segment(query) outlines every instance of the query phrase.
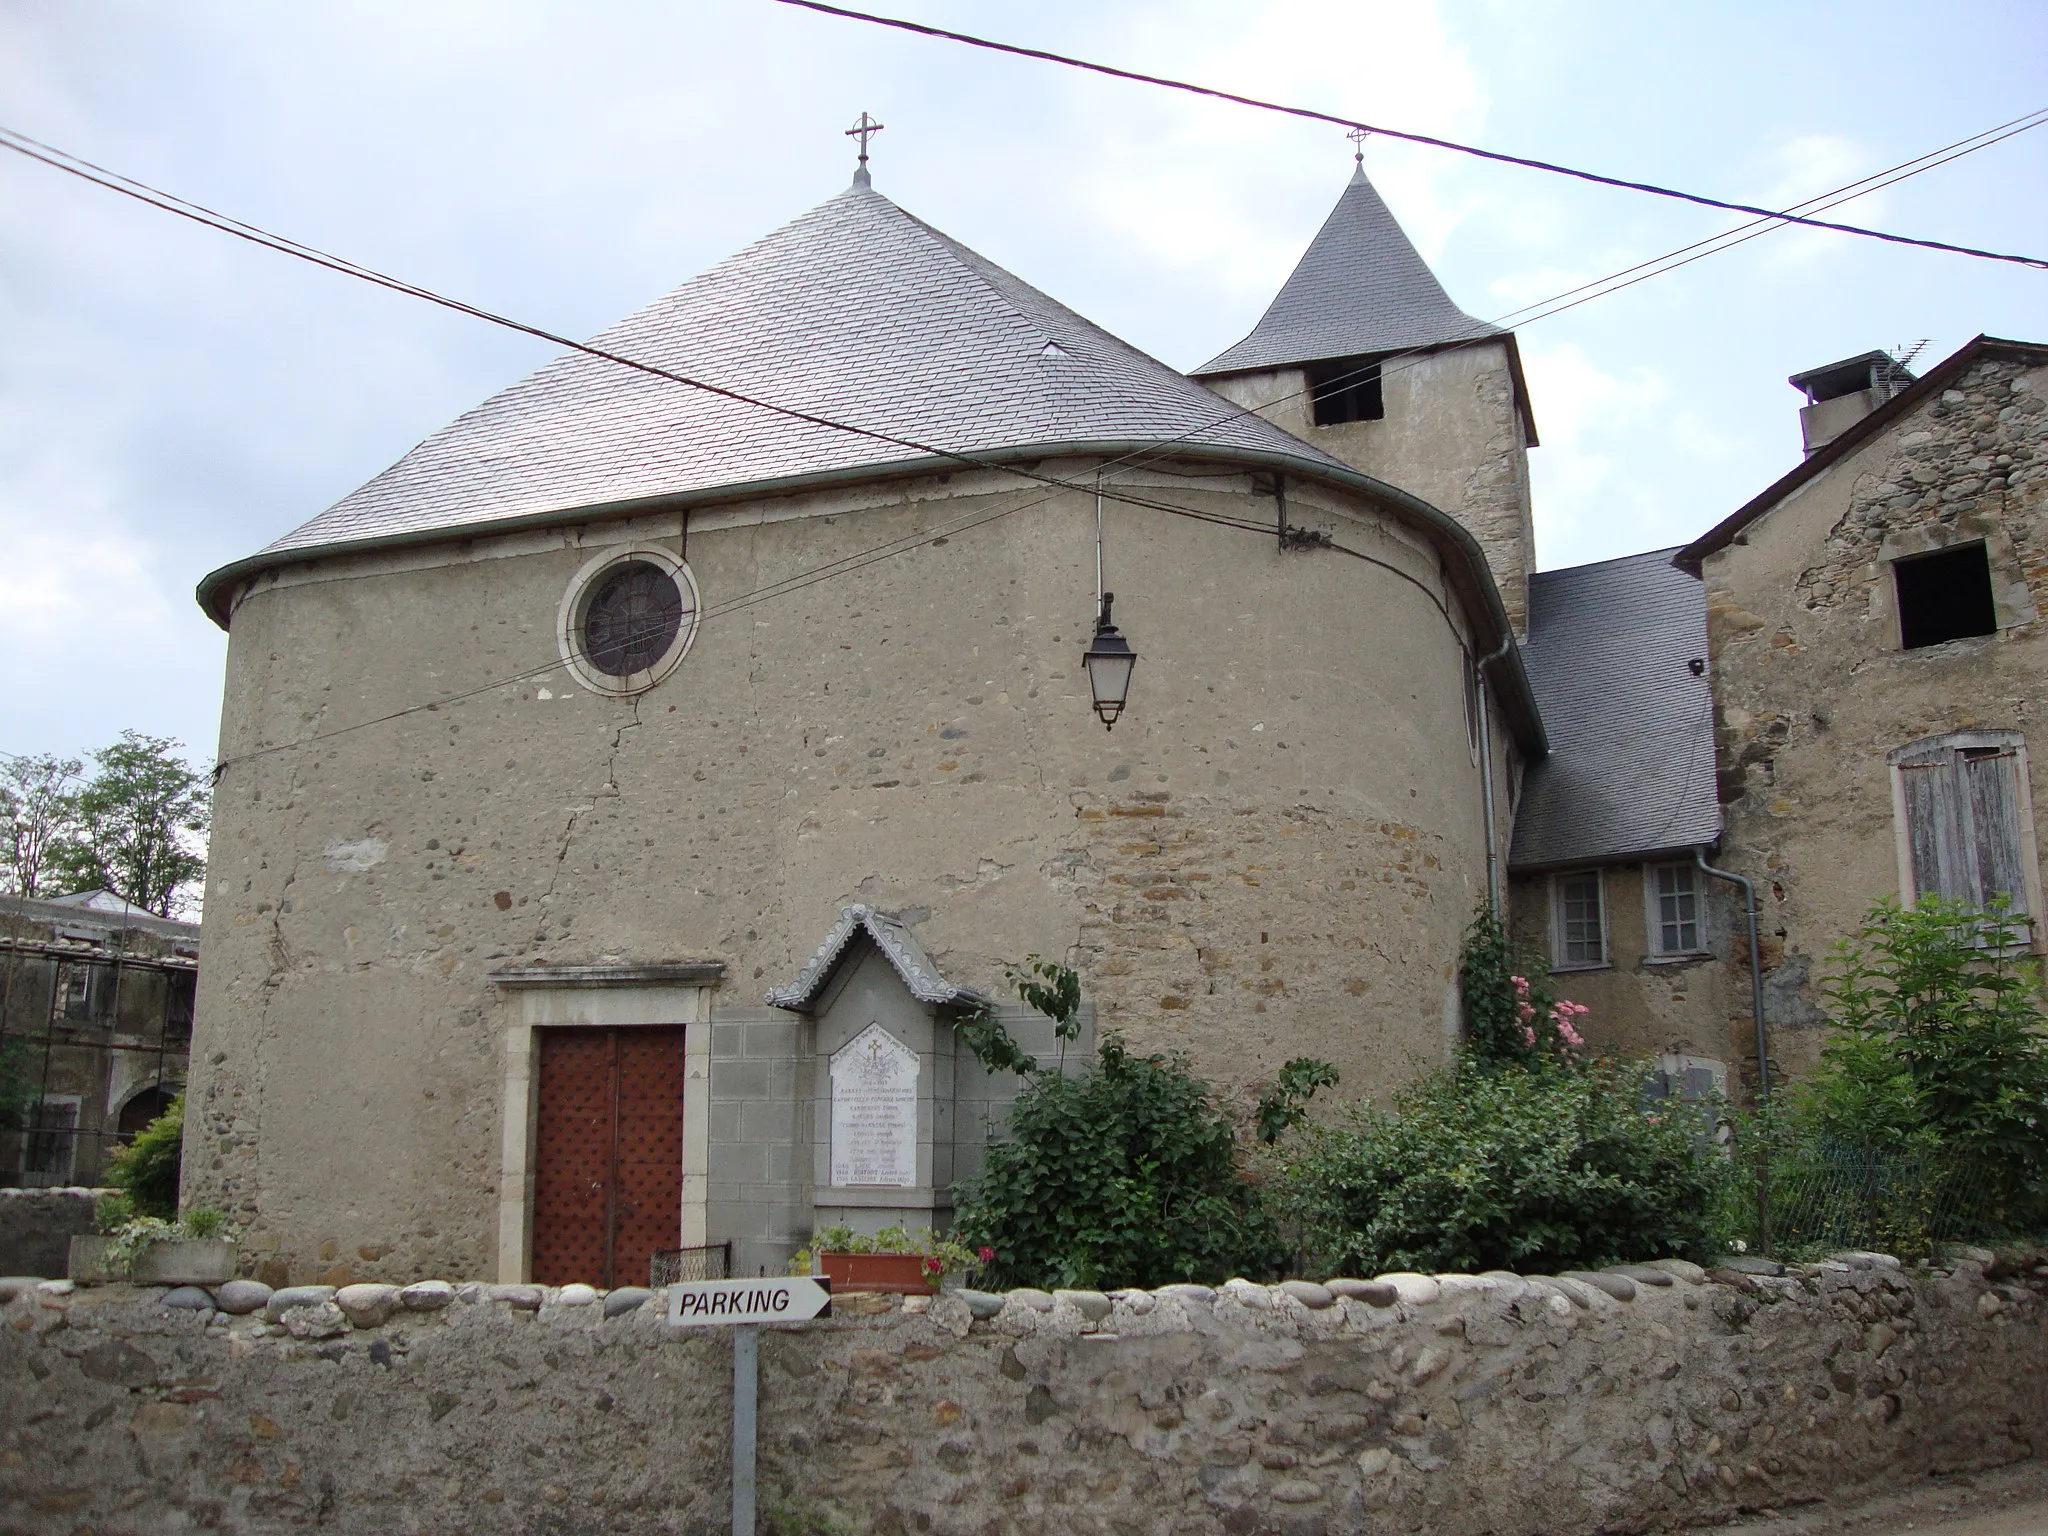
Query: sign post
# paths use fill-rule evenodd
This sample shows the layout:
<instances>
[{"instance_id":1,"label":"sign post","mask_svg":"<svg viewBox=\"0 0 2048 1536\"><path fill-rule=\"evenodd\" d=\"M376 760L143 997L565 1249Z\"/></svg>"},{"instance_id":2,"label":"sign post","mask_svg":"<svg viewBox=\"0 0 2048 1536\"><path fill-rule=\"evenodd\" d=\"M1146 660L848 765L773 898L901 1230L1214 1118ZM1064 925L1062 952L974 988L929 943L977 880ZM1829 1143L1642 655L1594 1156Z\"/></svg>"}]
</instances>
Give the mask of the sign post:
<instances>
[{"instance_id":1,"label":"sign post","mask_svg":"<svg viewBox=\"0 0 2048 1536\"><path fill-rule=\"evenodd\" d=\"M770 1279L684 1282L669 1287L668 1322L685 1327L724 1326L733 1327L732 1476L733 1536L756 1536L756 1445L758 1385L758 1326L764 1322L797 1323L830 1313L830 1281L799 1276Z\"/></svg>"}]
</instances>

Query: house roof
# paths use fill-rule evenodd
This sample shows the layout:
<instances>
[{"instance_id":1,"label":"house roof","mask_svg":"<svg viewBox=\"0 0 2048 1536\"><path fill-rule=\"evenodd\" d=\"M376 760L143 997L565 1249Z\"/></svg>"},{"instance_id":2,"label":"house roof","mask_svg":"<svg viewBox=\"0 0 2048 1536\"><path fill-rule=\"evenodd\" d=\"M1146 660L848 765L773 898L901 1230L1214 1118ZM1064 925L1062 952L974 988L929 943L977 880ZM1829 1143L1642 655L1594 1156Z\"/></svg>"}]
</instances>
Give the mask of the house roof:
<instances>
[{"instance_id":1,"label":"house roof","mask_svg":"<svg viewBox=\"0 0 2048 1536\"><path fill-rule=\"evenodd\" d=\"M112 892L96 890L52 898L30 898L0 895L0 913L61 930L61 936L87 938L103 943L122 931L141 931L171 941L174 947L189 951L197 945L202 931L198 923L159 917L145 909L128 903Z\"/></svg>"},{"instance_id":2,"label":"house roof","mask_svg":"<svg viewBox=\"0 0 2048 1536\"><path fill-rule=\"evenodd\" d=\"M863 903L842 908L837 922L794 980L786 986L769 990L764 999L770 1006L808 1013L838 968L855 936L864 934L889 961L915 998L930 1005L972 1006L988 1002L980 992L947 981L902 921Z\"/></svg>"},{"instance_id":3,"label":"house roof","mask_svg":"<svg viewBox=\"0 0 2048 1536\"><path fill-rule=\"evenodd\" d=\"M1508 333L1458 310L1364 173L1361 165L1286 283L1248 336L1195 371L1195 377L1302 365L1325 360L1445 345Z\"/></svg>"},{"instance_id":4,"label":"house roof","mask_svg":"<svg viewBox=\"0 0 2048 1536\"><path fill-rule=\"evenodd\" d=\"M1181 439L1341 467L1339 462L1116 338L858 183L593 338L594 346L782 406L961 455L1120 441ZM951 467L916 447L819 425L573 352L505 389L422 442L381 474L260 552L259 562L386 541L403 534L467 534L549 513L623 506L700 490L761 486L851 469Z\"/></svg>"},{"instance_id":5,"label":"house roof","mask_svg":"<svg viewBox=\"0 0 2048 1536\"><path fill-rule=\"evenodd\" d=\"M1532 575L1526 665L1548 731L1551 753L1528 770L1517 813L1510 862L1519 871L1642 857L1714 843L1720 836L1704 584L1674 567L1669 549Z\"/></svg>"},{"instance_id":6,"label":"house roof","mask_svg":"<svg viewBox=\"0 0 2048 1536\"><path fill-rule=\"evenodd\" d=\"M1747 528L1785 498L1856 451L1861 446L1944 391L1975 363L1985 359L2016 361L2032 366L2048 365L2048 345L1978 335L1895 396L1848 428L1701 536L1676 552L1675 563L1683 570L1698 575L1706 558L1735 541Z\"/></svg>"}]
</instances>

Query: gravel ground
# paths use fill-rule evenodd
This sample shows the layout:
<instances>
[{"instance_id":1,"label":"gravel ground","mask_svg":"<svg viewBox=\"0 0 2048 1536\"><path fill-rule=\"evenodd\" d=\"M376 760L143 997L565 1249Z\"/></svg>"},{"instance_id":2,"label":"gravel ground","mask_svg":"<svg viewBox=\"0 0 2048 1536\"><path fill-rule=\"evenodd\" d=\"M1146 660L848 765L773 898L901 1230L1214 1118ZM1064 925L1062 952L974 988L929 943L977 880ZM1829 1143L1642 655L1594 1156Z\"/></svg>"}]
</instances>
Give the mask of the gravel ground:
<instances>
[{"instance_id":1,"label":"gravel ground","mask_svg":"<svg viewBox=\"0 0 2048 1536\"><path fill-rule=\"evenodd\" d=\"M1716 1536L1899 1536L1910 1531L1916 1536L2048 1536L2048 1461L2036 1458L2012 1467L1979 1474L1934 1480L1906 1494L1849 1506L1818 1505L1762 1515L1742 1523L1718 1528Z\"/></svg>"}]
</instances>

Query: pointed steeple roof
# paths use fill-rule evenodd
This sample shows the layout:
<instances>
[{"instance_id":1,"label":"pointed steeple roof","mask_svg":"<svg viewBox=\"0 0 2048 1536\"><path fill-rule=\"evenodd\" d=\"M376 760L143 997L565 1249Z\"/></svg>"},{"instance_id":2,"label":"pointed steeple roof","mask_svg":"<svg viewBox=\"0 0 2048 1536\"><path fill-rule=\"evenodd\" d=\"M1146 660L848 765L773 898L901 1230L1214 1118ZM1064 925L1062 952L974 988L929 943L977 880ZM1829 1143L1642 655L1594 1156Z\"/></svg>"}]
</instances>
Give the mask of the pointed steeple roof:
<instances>
[{"instance_id":1,"label":"pointed steeple roof","mask_svg":"<svg viewBox=\"0 0 2048 1536\"><path fill-rule=\"evenodd\" d=\"M1102 330L874 192L863 174L853 186L596 337L604 349L801 411L965 455L1179 438L1336 467L1325 455ZM394 465L255 557L208 577L201 599L249 567L368 541L429 537L694 493L739 494L861 469L950 468L956 463L892 443L795 419L573 352L504 390L412 449Z\"/></svg>"},{"instance_id":2,"label":"pointed steeple roof","mask_svg":"<svg viewBox=\"0 0 2048 1536\"><path fill-rule=\"evenodd\" d=\"M1450 299L1365 174L1361 163L1304 256L1249 336L1193 372L1195 377L1302 365L1320 361L1442 345L1504 333L1499 328L1464 314Z\"/></svg>"}]
</instances>

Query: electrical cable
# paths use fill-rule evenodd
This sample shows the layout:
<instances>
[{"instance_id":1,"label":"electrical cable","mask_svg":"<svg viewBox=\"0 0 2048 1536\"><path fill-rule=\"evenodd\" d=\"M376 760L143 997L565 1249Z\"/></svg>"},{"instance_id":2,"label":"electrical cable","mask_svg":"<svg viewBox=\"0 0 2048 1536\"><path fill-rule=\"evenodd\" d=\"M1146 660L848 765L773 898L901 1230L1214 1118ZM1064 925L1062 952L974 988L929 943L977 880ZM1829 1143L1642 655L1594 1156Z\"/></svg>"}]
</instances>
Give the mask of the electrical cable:
<instances>
[{"instance_id":1,"label":"electrical cable","mask_svg":"<svg viewBox=\"0 0 2048 1536\"><path fill-rule=\"evenodd\" d=\"M1438 137L1389 128L1314 109L1293 106L1179 80L1127 70L1045 50L1004 43L966 33L828 4L821 0L775 0L786 5L1000 53L1023 57L1271 112L1324 123L1484 159L1706 207L1747 214L1909 246L2048 270L2048 258L2011 254L1809 218L1655 184L1605 175L1538 159L1508 154Z\"/></svg>"},{"instance_id":2,"label":"electrical cable","mask_svg":"<svg viewBox=\"0 0 2048 1536\"><path fill-rule=\"evenodd\" d=\"M923 453L1030 480L1052 487L1054 492L1091 489L1087 485L873 431L836 420L796 410L654 366L505 317L338 257L197 204L1 126L0 145L107 189L269 249L541 339L630 368L806 422L911 448ZM946 529L895 540L778 581L703 611L698 623L781 597L948 536ZM1794 206L1803 207L1829 199L1844 201L1877 188L1866 185L1890 177L1897 181L2048 121L2048 111L1999 126ZM1781 216L1767 212L1760 219L1556 296L1586 295L1535 315L1537 320L1633 283L1603 289L1600 285L1692 251L1691 261L1783 225ZM228 765L438 707L555 671L564 664L560 659L478 688L424 702L296 742L275 744L224 760L213 770L216 781ZM1142 467L1146 460L1162 458L1167 450L1231 422L1311 392L1305 389L1253 408L1242 408L1177 435L1106 461L1097 471L1117 466ZM1269 535L1273 528L1267 523L1196 510L1149 498L1104 489L1110 499L1197 521ZM1384 568L1423 591L1449 622L1449 611L1436 591L1398 567L1356 549L1330 544L1331 549ZM961 532L1052 499L1044 494L1030 502L986 514L975 514L950 527ZM1382 359L1357 374L1378 366L1386 377L1388 362L1411 367L1432 349L1418 348ZM1681 262L1633 278L1638 282L1688 263ZM1541 310L1546 299L1509 315Z\"/></svg>"}]
</instances>

